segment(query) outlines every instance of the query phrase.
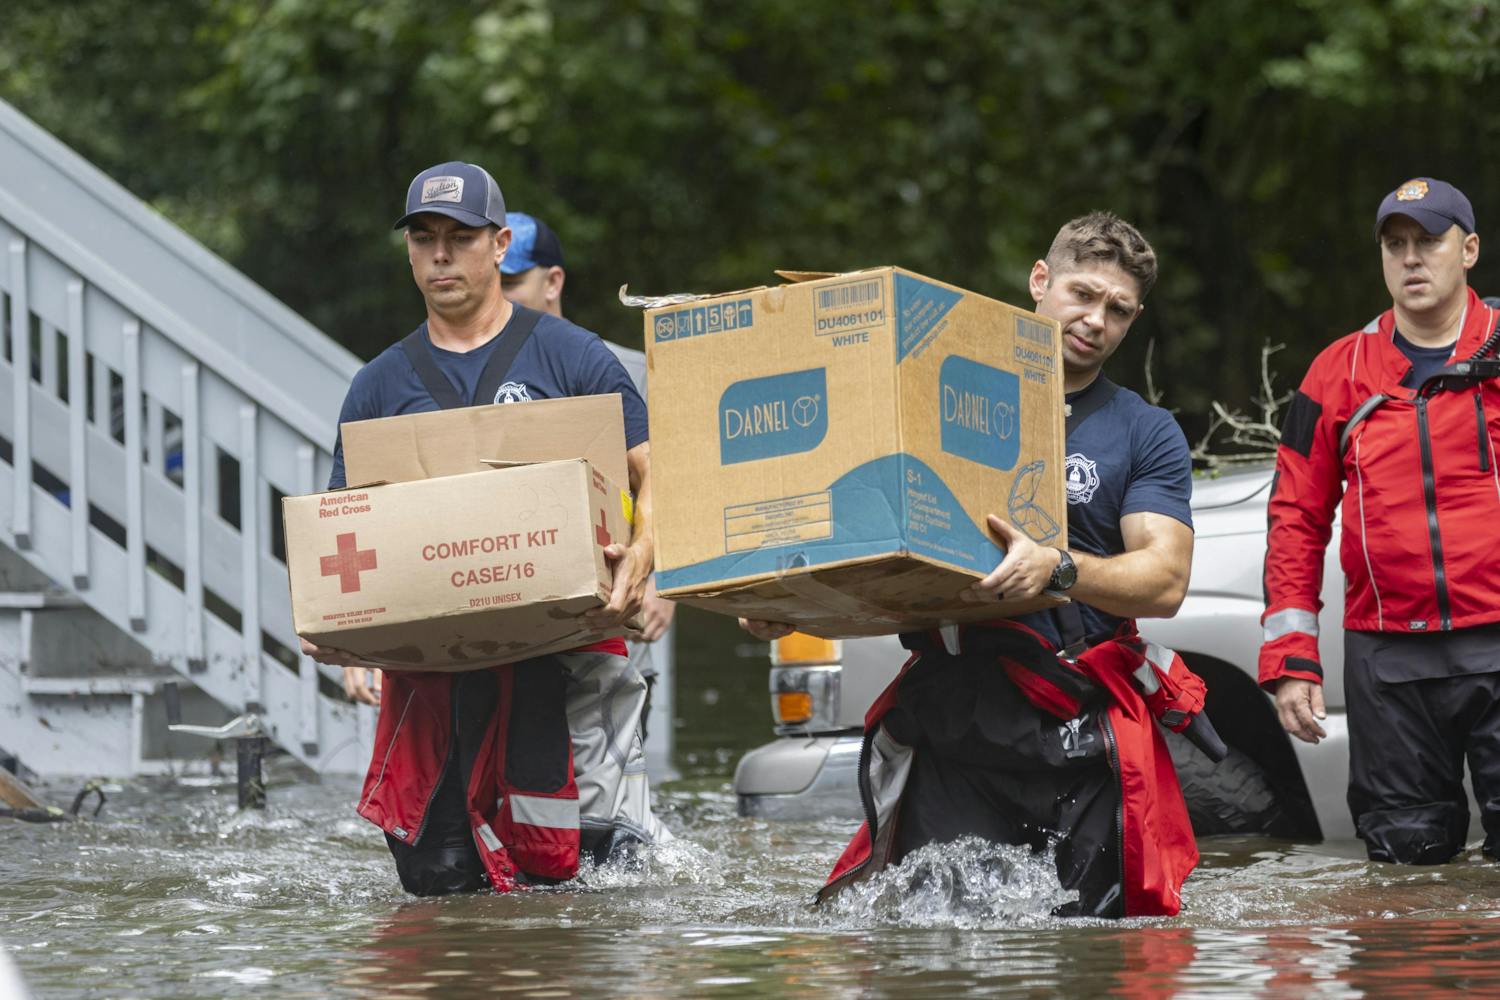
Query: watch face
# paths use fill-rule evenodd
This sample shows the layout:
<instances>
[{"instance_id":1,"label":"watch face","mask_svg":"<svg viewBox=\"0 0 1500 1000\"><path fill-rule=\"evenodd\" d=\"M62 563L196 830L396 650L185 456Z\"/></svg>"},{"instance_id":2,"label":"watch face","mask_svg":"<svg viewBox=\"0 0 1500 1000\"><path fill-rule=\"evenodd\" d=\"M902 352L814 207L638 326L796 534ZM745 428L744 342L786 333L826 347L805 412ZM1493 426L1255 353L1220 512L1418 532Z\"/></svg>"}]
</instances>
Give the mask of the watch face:
<instances>
[{"instance_id":1,"label":"watch face","mask_svg":"<svg viewBox=\"0 0 1500 1000\"><path fill-rule=\"evenodd\" d=\"M1076 565L1067 553L1063 552L1061 561L1054 571L1053 578L1058 588L1066 590L1076 582L1077 570Z\"/></svg>"}]
</instances>

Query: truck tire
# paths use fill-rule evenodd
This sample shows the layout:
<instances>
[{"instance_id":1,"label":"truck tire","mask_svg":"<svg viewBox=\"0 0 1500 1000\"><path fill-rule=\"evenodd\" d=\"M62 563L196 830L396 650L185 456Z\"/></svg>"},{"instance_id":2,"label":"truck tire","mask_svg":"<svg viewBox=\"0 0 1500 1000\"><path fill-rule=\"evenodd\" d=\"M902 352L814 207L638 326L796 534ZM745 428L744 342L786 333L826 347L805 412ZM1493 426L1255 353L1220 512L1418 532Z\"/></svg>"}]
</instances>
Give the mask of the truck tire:
<instances>
[{"instance_id":1,"label":"truck tire","mask_svg":"<svg viewBox=\"0 0 1500 1000\"><path fill-rule=\"evenodd\" d=\"M1295 820L1283 809L1274 786L1263 768L1239 750L1231 746L1227 758L1216 764L1181 734L1163 730L1186 800L1193 829L1197 836L1234 834L1291 837L1295 835Z\"/></svg>"}]
</instances>

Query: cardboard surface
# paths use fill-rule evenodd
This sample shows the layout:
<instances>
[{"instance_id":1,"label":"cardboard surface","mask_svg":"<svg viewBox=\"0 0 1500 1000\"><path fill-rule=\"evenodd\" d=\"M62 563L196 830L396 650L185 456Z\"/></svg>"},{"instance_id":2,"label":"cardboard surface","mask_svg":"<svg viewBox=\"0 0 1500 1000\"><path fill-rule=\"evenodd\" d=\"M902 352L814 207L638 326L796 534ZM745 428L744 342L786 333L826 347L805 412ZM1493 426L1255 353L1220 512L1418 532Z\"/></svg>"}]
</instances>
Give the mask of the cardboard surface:
<instances>
[{"instance_id":1,"label":"cardboard surface","mask_svg":"<svg viewBox=\"0 0 1500 1000\"><path fill-rule=\"evenodd\" d=\"M619 394L609 394L468 407L349 422L341 425L347 484L357 485L384 482L404 482L485 470L487 459L522 463L584 458L613 482L629 487L622 405Z\"/></svg>"},{"instance_id":2,"label":"cardboard surface","mask_svg":"<svg viewBox=\"0 0 1500 1000\"><path fill-rule=\"evenodd\" d=\"M887 267L718 296L645 313L652 420L652 472L659 586L663 595L721 612L794 622L804 631L827 636L875 634L1002 617L1058 603L1055 599L975 605L957 594L992 569L1004 555L984 525L989 512L1006 518L1041 544L1066 546L1061 357L1058 324L1029 312L898 268Z\"/></svg>"},{"instance_id":3,"label":"cardboard surface","mask_svg":"<svg viewBox=\"0 0 1500 1000\"><path fill-rule=\"evenodd\" d=\"M610 542L630 539L630 497L586 460L574 459L289 498L282 502L295 631L319 645L342 649L398 670L463 670L576 648L625 631L602 632L585 628L578 615L607 603L612 577L601 550Z\"/></svg>"}]
</instances>

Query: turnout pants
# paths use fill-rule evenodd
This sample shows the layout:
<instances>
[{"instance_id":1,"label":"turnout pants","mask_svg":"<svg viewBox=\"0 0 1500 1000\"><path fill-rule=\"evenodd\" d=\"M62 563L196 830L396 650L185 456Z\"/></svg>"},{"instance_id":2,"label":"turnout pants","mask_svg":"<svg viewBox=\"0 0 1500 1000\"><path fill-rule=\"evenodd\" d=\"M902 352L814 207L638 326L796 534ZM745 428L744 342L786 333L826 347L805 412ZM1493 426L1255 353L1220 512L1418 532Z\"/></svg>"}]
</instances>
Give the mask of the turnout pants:
<instances>
[{"instance_id":1,"label":"turnout pants","mask_svg":"<svg viewBox=\"0 0 1500 1000\"><path fill-rule=\"evenodd\" d=\"M573 782L573 771L564 703L566 675L558 655L516 663L509 671L509 699L501 698L501 673L493 669L451 674L450 721L445 762L415 842L409 845L387 833L386 839L405 890L416 895L438 895L477 890L495 881L480 855L470 802L510 798L513 804L528 792L553 795ZM561 871L550 876L527 870L523 863L505 871L518 885L560 882ZM497 764L500 769L494 788L478 788L473 772ZM567 810L577 807L565 797L557 801ZM491 851L501 851L503 844L497 841L486 845Z\"/></svg>"},{"instance_id":2,"label":"turnout pants","mask_svg":"<svg viewBox=\"0 0 1500 1000\"><path fill-rule=\"evenodd\" d=\"M509 795L513 819L538 821L553 830L576 824L579 853L600 863L633 844L671 840L671 836L652 814L639 726L646 690L645 682L624 657L598 652L556 654L513 665L508 702L500 697L500 673L494 669L452 674L448 754L416 841L412 845L386 834L404 889L419 896L475 891L492 883L475 838L494 826L476 832L467 798L482 802ZM517 884L553 884L577 870L536 872L522 860L511 874ZM474 771L487 753L501 762L495 790L475 789ZM553 812L571 811L575 818L529 815L550 802ZM577 797L552 798L571 783L576 785ZM530 811L517 814L523 802Z\"/></svg>"},{"instance_id":3,"label":"turnout pants","mask_svg":"<svg viewBox=\"0 0 1500 1000\"><path fill-rule=\"evenodd\" d=\"M1370 859L1416 865L1448 862L1463 848L1471 816L1463 784L1464 763L1467 759L1485 833L1484 852L1492 858L1500 858L1500 629L1486 627L1442 633L1414 635L1347 631L1345 635L1345 687L1350 735L1350 783L1347 802Z\"/></svg>"},{"instance_id":4,"label":"turnout pants","mask_svg":"<svg viewBox=\"0 0 1500 1000\"><path fill-rule=\"evenodd\" d=\"M1019 623L997 622L962 630L956 654L945 635L908 632L901 641L915 653L867 713L858 780L866 816L817 896L820 903L919 846L969 834L1035 847L1053 844L1060 883L1081 897L1059 912L1071 915L1130 916L1179 913L1181 886L1198 859L1188 814L1160 725L1184 731L1200 714L1206 687L1174 652L1141 638L1129 621L1108 638L1065 661L1043 637ZM1157 681L1154 692L1143 697L1136 686L1142 671Z\"/></svg>"},{"instance_id":5,"label":"turnout pants","mask_svg":"<svg viewBox=\"0 0 1500 1000\"><path fill-rule=\"evenodd\" d=\"M1079 900L1058 910L1061 915L1113 917L1123 915L1119 780L1111 767L1100 712L1087 708L1073 719L1061 721L1035 707L996 664L993 654L967 653L957 656L928 650L904 680L899 701L883 720L892 738L915 751L897 819L893 862L925 844L948 842L966 835L1039 849L1055 844L1057 873L1063 888L1079 892Z\"/></svg>"}]
</instances>

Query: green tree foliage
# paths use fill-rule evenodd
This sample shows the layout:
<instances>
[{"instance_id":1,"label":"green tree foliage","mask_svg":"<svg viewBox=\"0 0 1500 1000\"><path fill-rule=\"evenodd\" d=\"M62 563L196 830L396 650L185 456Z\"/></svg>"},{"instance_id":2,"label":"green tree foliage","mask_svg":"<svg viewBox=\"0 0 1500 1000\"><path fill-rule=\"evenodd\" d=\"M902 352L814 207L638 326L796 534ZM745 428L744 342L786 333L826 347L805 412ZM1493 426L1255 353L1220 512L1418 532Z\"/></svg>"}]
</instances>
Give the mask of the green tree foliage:
<instances>
[{"instance_id":1,"label":"green tree foliage","mask_svg":"<svg viewBox=\"0 0 1500 1000\"><path fill-rule=\"evenodd\" d=\"M886 0L857 6L789 0L502 0L437 4L410 0L75 0L11 0L0 42L0 93L358 353L370 356L414 324L421 312L392 223L410 175L448 157L482 162L499 178L510 205L546 217L562 235L569 260L569 314L614 340L639 345L639 318L613 300L620 283L642 292L727 289L766 282L772 268L835 269L896 263L1011 301L1023 301L1025 272L1067 217L1104 207L1137 221L1162 254L1162 281L1112 371L1138 384L1147 341L1154 339L1157 381L1191 424L1215 397L1236 404L1254 394L1262 343L1283 341L1282 378L1293 383L1316 350L1386 305L1369 225L1379 196L1410 175L1450 178L1474 198L1483 234L1500 218L1500 169L1488 157L1500 119L1487 95L1500 69L1500 0L1262 0L996 3L985 0ZM1500 292L1500 256L1489 255L1474 278L1480 290Z\"/></svg>"}]
</instances>

